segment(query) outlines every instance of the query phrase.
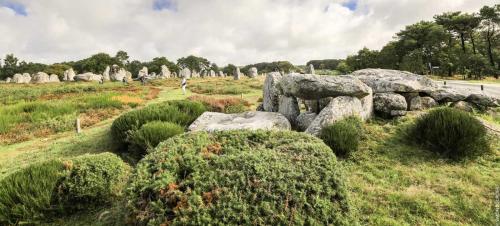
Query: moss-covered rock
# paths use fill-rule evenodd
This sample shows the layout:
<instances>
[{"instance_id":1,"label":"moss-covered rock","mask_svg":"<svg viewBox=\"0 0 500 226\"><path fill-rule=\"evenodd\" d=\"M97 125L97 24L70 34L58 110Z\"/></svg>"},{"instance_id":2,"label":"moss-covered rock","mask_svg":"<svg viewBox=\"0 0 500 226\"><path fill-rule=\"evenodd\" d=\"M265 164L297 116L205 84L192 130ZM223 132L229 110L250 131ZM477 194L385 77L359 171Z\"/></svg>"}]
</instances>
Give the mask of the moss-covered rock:
<instances>
[{"instance_id":1,"label":"moss-covered rock","mask_svg":"<svg viewBox=\"0 0 500 226\"><path fill-rule=\"evenodd\" d=\"M354 222L347 197L341 170L332 151L320 139L301 133L286 131L227 131L208 134L204 132L184 134L172 138L160 144L155 150L140 161L132 178L127 193L133 219L140 225L158 225L163 223L189 225L348 225Z\"/></svg>"}]
</instances>

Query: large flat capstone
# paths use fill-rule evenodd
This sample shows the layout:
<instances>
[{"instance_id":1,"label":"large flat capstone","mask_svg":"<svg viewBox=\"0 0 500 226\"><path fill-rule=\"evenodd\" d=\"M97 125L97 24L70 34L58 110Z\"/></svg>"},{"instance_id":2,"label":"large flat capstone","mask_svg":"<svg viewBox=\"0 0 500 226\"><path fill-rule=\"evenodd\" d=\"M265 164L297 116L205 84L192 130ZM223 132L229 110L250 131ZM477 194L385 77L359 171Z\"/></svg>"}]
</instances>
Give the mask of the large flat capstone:
<instances>
[{"instance_id":1,"label":"large flat capstone","mask_svg":"<svg viewBox=\"0 0 500 226\"><path fill-rule=\"evenodd\" d=\"M370 91L370 87L369 87L358 79L350 75L332 76L323 76L308 74L301 74L294 73L283 76L278 85L285 96L292 96L307 100L315 100L328 97L351 96L361 98L369 95Z\"/></svg>"},{"instance_id":2,"label":"large flat capstone","mask_svg":"<svg viewBox=\"0 0 500 226\"><path fill-rule=\"evenodd\" d=\"M423 92L428 93L433 91L438 88L437 84L433 81L425 76L419 75L404 71L381 69L364 69L353 72L352 75L360 80L372 88L374 93L379 93L394 92L398 93L401 92L405 93L412 92Z\"/></svg>"},{"instance_id":3,"label":"large flat capstone","mask_svg":"<svg viewBox=\"0 0 500 226\"><path fill-rule=\"evenodd\" d=\"M247 129L248 130L256 130L260 129L269 130L273 129L282 130L291 130L291 125L287 118L280 113L272 112L257 112L248 112L237 114L228 114L213 112L205 112L189 126L188 131L205 131L212 132L216 131L237 130Z\"/></svg>"}]
</instances>

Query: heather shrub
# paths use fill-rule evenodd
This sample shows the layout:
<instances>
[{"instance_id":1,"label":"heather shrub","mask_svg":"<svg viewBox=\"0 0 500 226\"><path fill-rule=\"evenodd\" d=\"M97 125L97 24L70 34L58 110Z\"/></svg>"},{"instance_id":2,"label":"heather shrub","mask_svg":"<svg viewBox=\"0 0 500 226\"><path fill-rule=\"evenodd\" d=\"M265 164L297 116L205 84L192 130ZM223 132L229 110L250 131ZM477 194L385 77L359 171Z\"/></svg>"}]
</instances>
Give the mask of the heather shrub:
<instances>
[{"instance_id":1,"label":"heather shrub","mask_svg":"<svg viewBox=\"0 0 500 226\"><path fill-rule=\"evenodd\" d=\"M149 149L156 147L160 142L168 139L169 138L184 132L184 127L174 123L157 121L145 123L139 130L131 130L128 136L129 143L131 143L135 149L143 154Z\"/></svg>"},{"instance_id":2,"label":"heather shrub","mask_svg":"<svg viewBox=\"0 0 500 226\"><path fill-rule=\"evenodd\" d=\"M342 120L336 122L323 128L320 134L320 138L330 147L337 156L348 156L353 152L358 150L359 143L361 138L363 134L363 127L362 122L359 118L355 117L349 117Z\"/></svg>"},{"instance_id":3,"label":"heather shrub","mask_svg":"<svg viewBox=\"0 0 500 226\"><path fill-rule=\"evenodd\" d=\"M218 98L212 98L214 97L196 95L188 98L193 101L197 101L202 103L206 106L208 110L213 112L232 113L240 113L246 111L247 107L251 105L249 102L241 98L232 97Z\"/></svg>"},{"instance_id":4,"label":"heather shrub","mask_svg":"<svg viewBox=\"0 0 500 226\"><path fill-rule=\"evenodd\" d=\"M42 221L48 221L52 217L70 213L76 210L80 210L95 206L107 204L120 195L128 177L130 169L122 160L110 152L96 155L88 155L64 161L56 160L33 164L9 175L0 181L0 225L33 224L38 224Z\"/></svg>"},{"instance_id":5,"label":"heather shrub","mask_svg":"<svg viewBox=\"0 0 500 226\"><path fill-rule=\"evenodd\" d=\"M469 157L473 157L489 151L489 146L486 129L482 123L470 114L453 108L438 108L433 110L417 119L413 125L409 129L408 138L413 142L439 154L446 157L457 160Z\"/></svg>"},{"instance_id":6,"label":"heather shrub","mask_svg":"<svg viewBox=\"0 0 500 226\"><path fill-rule=\"evenodd\" d=\"M157 148L146 156L139 162L131 179L127 193L132 220L138 225L159 225L166 222L175 225L351 225L357 223L353 219L345 188L342 169L337 163L335 155L321 140L307 134L288 131L227 131L211 133L202 132L181 134L159 144Z\"/></svg>"}]
</instances>

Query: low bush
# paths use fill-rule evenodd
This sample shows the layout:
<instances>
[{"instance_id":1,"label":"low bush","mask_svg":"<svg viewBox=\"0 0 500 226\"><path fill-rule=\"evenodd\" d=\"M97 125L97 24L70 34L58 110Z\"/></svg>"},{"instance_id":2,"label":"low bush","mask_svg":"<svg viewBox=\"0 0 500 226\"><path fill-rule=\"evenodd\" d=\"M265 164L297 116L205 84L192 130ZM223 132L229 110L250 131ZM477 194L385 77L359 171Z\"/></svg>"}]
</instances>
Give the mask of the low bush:
<instances>
[{"instance_id":1,"label":"low bush","mask_svg":"<svg viewBox=\"0 0 500 226\"><path fill-rule=\"evenodd\" d=\"M34 224L38 224L42 221L46 221L54 216L98 205L107 204L116 197L121 195L121 191L126 183L130 169L122 160L115 155L110 153L84 156L65 161L55 160L33 164L11 174L0 181L0 225Z\"/></svg>"},{"instance_id":2,"label":"low bush","mask_svg":"<svg viewBox=\"0 0 500 226\"><path fill-rule=\"evenodd\" d=\"M408 138L412 141L446 157L457 160L464 158L477 156L489 150L489 144L487 138L487 133L486 129L482 123L470 114L453 108L438 108L433 110L417 119L413 125L409 128Z\"/></svg>"},{"instance_id":3,"label":"low bush","mask_svg":"<svg viewBox=\"0 0 500 226\"><path fill-rule=\"evenodd\" d=\"M132 144L141 154L144 154L146 150L151 149L157 146L161 142L169 138L184 132L184 127L174 123L157 121L145 123L139 130L133 130L129 132L128 138L128 142Z\"/></svg>"},{"instance_id":4,"label":"low bush","mask_svg":"<svg viewBox=\"0 0 500 226\"><path fill-rule=\"evenodd\" d=\"M139 162L131 179L127 193L132 219L139 225L159 225L165 223L177 225L355 225L347 196L343 178L343 173L330 149L317 138L306 134L289 131L226 131L211 133L202 132L194 133L186 133L172 138L158 145L158 147Z\"/></svg>"},{"instance_id":5,"label":"low bush","mask_svg":"<svg viewBox=\"0 0 500 226\"><path fill-rule=\"evenodd\" d=\"M320 134L320 138L330 147L337 156L349 156L353 152L358 150L359 143L361 138L363 134L363 127L362 122L359 118L355 117L348 117L348 118L338 121L330 125L323 128Z\"/></svg>"},{"instance_id":6,"label":"low bush","mask_svg":"<svg viewBox=\"0 0 500 226\"><path fill-rule=\"evenodd\" d=\"M118 143L123 146L127 146L127 136L131 131L139 129L143 125L148 122L155 121L171 122L186 127L190 124L206 110L206 107L202 104L198 102L188 101L170 101L157 104L153 104L143 108L125 113L119 117L112 123L111 130L113 136Z\"/></svg>"},{"instance_id":7,"label":"low bush","mask_svg":"<svg viewBox=\"0 0 500 226\"><path fill-rule=\"evenodd\" d=\"M240 113L245 111L247 107L251 105L249 102L243 99L234 97L218 98L214 98L212 97L195 95L188 98L189 100L196 101L203 103L207 108L210 111L214 112L233 113Z\"/></svg>"}]
</instances>

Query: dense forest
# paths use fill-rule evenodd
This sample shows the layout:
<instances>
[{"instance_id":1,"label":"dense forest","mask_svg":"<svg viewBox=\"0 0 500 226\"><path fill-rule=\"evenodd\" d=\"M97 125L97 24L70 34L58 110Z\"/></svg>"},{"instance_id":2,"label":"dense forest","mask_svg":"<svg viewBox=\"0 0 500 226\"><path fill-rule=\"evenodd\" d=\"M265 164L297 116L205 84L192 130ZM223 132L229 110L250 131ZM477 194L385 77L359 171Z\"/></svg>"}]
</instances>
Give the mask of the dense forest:
<instances>
[{"instance_id":1,"label":"dense forest","mask_svg":"<svg viewBox=\"0 0 500 226\"><path fill-rule=\"evenodd\" d=\"M448 12L434 16L434 21L423 21L407 26L395 35L394 39L387 44L380 50L361 49L356 54L349 56L345 59L311 60L306 65L312 64L316 69L327 70L335 70L341 73L346 73L365 68L379 68L405 70L420 74L431 74L445 76L462 75L466 78L480 79L485 76L493 76L497 78L500 74L500 4L493 6L484 6L478 13ZM159 73L161 65L165 65L172 71L176 72L185 67L199 72L205 70L223 71L228 74L234 72L236 65L230 64L221 68L203 57L191 56L181 58L175 63L164 57L157 57L147 62L131 60L126 51L119 51L113 56L103 52L78 61L56 63L51 65L21 61L12 54L7 54L0 65L0 79L4 79L18 73L35 73L41 71L51 74L57 74L61 76L66 69L72 67L79 73L88 72L101 73L105 70L106 66L115 64L125 68L135 76L142 67L148 67L150 72ZM297 71L298 69L288 61L279 61L275 62L266 62L248 65L241 67L241 71L245 73L252 67L256 67L260 73L266 73L272 71Z\"/></svg>"}]
</instances>

